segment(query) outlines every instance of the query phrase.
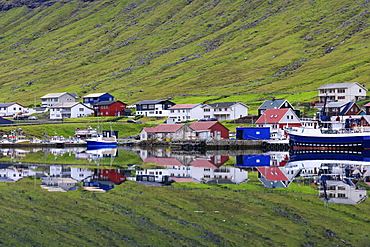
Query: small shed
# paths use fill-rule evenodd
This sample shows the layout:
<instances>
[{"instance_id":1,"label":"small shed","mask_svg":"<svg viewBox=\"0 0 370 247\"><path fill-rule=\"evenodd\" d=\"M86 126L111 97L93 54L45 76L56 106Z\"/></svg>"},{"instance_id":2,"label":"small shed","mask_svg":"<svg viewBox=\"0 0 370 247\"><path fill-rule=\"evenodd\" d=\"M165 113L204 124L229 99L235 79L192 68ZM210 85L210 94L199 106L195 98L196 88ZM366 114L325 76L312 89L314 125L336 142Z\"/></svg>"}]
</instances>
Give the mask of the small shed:
<instances>
[{"instance_id":1,"label":"small shed","mask_svg":"<svg viewBox=\"0 0 370 247\"><path fill-rule=\"evenodd\" d=\"M236 130L236 139L239 140L257 140L270 139L270 128L266 127L237 127Z\"/></svg>"},{"instance_id":2,"label":"small shed","mask_svg":"<svg viewBox=\"0 0 370 247\"><path fill-rule=\"evenodd\" d=\"M236 167L253 167L270 166L270 162L271 158L270 155L237 155L236 158Z\"/></svg>"}]
</instances>

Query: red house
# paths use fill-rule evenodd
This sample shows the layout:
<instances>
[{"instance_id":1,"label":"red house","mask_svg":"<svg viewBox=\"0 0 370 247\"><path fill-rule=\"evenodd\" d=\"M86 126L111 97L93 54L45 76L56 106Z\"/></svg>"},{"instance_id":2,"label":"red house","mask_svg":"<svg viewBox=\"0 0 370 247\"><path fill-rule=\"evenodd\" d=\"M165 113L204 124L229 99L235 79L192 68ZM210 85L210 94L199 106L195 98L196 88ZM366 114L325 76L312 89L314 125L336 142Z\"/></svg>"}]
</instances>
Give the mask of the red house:
<instances>
[{"instance_id":1,"label":"red house","mask_svg":"<svg viewBox=\"0 0 370 247\"><path fill-rule=\"evenodd\" d=\"M95 113L94 112L95 117L100 116L127 116L126 110L127 104L124 103L120 101L101 101L103 102L99 102L94 105L94 109Z\"/></svg>"},{"instance_id":2,"label":"red house","mask_svg":"<svg viewBox=\"0 0 370 247\"><path fill-rule=\"evenodd\" d=\"M126 181L126 176L124 175L122 170L118 169L94 169L94 176L93 174L94 179L96 179L102 181L110 181L116 184L121 184L121 183Z\"/></svg>"},{"instance_id":3,"label":"red house","mask_svg":"<svg viewBox=\"0 0 370 247\"><path fill-rule=\"evenodd\" d=\"M206 121L204 122L195 122L190 125L190 128L194 130L197 138L202 139L208 139L212 138L217 139L229 139L229 130L224 126L220 123L216 121Z\"/></svg>"}]
</instances>

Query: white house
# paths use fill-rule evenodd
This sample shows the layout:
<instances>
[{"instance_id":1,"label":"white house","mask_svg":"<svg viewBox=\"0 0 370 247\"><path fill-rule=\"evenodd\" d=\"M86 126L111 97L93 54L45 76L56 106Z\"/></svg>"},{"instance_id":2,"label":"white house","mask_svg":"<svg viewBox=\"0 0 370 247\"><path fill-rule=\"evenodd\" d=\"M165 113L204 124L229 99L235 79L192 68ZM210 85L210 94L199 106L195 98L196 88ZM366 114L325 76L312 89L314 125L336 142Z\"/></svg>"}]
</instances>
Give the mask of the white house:
<instances>
[{"instance_id":1,"label":"white house","mask_svg":"<svg viewBox=\"0 0 370 247\"><path fill-rule=\"evenodd\" d=\"M13 102L11 103L0 103L0 116L13 116L17 114L23 114L27 112L28 110L28 108L21 105L17 103Z\"/></svg>"},{"instance_id":2,"label":"white house","mask_svg":"<svg viewBox=\"0 0 370 247\"><path fill-rule=\"evenodd\" d=\"M47 107L49 108L57 104L75 102L78 97L76 94L73 94L64 92L62 93L50 93L45 95L41 97L40 98L42 102L42 107Z\"/></svg>"},{"instance_id":3,"label":"white house","mask_svg":"<svg viewBox=\"0 0 370 247\"><path fill-rule=\"evenodd\" d=\"M265 111L264 112L257 120L256 123L257 127L268 127L270 128L271 138L273 139L277 139L284 138L285 133L284 132L284 128L287 127L299 127L302 125L300 120L293 110L290 108L285 108L281 109L269 109Z\"/></svg>"},{"instance_id":4,"label":"white house","mask_svg":"<svg viewBox=\"0 0 370 247\"><path fill-rule=\"evenodd\" d=\"M169 115L169 108L170 108L176 104L168 100L146 100L148 101L143 101L136 103L136 111L135 115L142 115L146 117L168 117Z\"/></svg>"},{"instance_id":5,"label":"white house","mask_svg":"<svg viewBox=\"0 0 370 247\"><path fill-rule=\"evenodd\" d=\"M239 184L244 182L248 180L248 172L242 169L226 166L221 166L225 159L229 160L227 156L213 156L208 158L198 158L194 160L188 165L184 165L180 162L174 158L168 158L150 157L144 160L144 162L153 163L166 167L166 169L149 169L139 170L135 173L138 175L143 175L152 176L154 182L162 182L164 176L168 176L172 178L192 178L192 180L188 180L186 181L199 182L201 181L206 182L211 182L216 180L221 183L223 181L228 181Z\"/></svg>"},{"instance_id":6,"label":"white house","mask_svg":"<svg viewBox=\"0 0 370 247\"><path fill-rule=\"evenodd\" d=\"M94 110L79 102L72 102L68 103L61 103L51 107L50 110L50 119L62 119L71 118L84 117L92 115L94 112Z\"/></svg>"},{"instance_id":7,"label":"white house","mask_svg":"<svg viewBox=\"0 0 370 247\"><path fill-rule=\"evenodd\" d=\"M351 101L355 101L355 102L366 98L366 94L367 90L364 86L356 82L350 82L346 83L340 83L326 84L318 88L318 94L319 100L320 102L324 102L325 97L329 97L326 99L329 101L343 101L347 102Z\"/></svg>"},{"instance_id":8,"label":"white house","mask_svg":"<svg viewBox=\"0 0 370 247\"><path fill-rule=\"evenodd\" d=\"M217 120L217 121L228 120L232 120L240 118L248 115L248 106L241 102L218 102L220 103L206 104L200 107L203 109L203 119L214 118L218 119Z\"/></svg>"},{"instance_id":9,"label":"white house","mask_svg":"<svg viewBox=\"0 0 370 247\"><path fill-rule=\"evenodd\" d=\"M183 121L190 121L199 119L203 118L203 109L201 108L202 104L178 104L169 108L169 115L166 121L167 124L172 124Z\"/></svg>"}]
</instances>

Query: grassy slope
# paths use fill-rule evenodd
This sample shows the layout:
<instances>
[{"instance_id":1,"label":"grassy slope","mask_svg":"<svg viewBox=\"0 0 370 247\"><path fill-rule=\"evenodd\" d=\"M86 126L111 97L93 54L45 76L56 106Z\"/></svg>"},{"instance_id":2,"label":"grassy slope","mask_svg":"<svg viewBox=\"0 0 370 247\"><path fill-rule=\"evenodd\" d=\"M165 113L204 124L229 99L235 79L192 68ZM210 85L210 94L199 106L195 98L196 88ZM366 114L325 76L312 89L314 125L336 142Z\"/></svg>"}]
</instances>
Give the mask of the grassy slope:
<instances>
[{"instance_id":1,"label":"grassy slope","mask_svg":"<svg viewBox=\"0 0 370 247\"><path fill-rule=\"evenodd\" d=\"M362 1L312 1L308 0L291 2L279 0L273 1L207 1L203 0L187 1L172 0L168 1L115 1L84 2L76 1L31 9L25 7L15 8L2 13L0 19L0 84L2 88L0 95L3 102L17 101L25 105L32 104L35 99L46 93L67 91L83 95L94 92L111 92L118 99L131 104L139 100L172 97L176 103L196 103L228 97L222 100L243 101L255 108L265 99L275 95L281 98L287 98L292 102L315 100L317 87L325 83L356 81L369 87L369 59L370 51L367 47L370 35L367 9L369 4ZM332 46L332 51L327 53Z\"/></svg>"},{"instance_id":2,"label":"grassy slope","mask_svg":"<svg viewBox=\"0 0 370 247\"><path fill-rule=\"evenodd\" d=\"M180 185L172 187L146 187L129 181L104 194L96 194L80 190L66 193L48 192L40 188L38 180L24 179L14 184L0 183L1 193L1 207L2 243L8 245L37 246L48 246L58 244L62 246L107 246L266 246L365 246L369 244L368 235L370 228L368 222L369 202L356 205L324 204L317 196L314 188L300 184L292 184L288 190L278 190L273 193L269 190L261 188L255 173L250 173L251 182L238 186Z\"/></svg>"}]
</instances>

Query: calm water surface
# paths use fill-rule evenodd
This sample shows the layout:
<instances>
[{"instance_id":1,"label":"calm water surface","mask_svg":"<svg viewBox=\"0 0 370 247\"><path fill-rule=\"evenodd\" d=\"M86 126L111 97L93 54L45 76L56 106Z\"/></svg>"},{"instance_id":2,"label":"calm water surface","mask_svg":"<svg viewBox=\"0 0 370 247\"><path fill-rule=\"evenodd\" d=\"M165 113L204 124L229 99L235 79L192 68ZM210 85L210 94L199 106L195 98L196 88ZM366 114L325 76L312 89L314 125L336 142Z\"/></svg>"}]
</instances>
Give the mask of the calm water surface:
<instances>
[{"instance_id":1,"label":"calm water surface","mask_svg":"<svg viewBox=\"0 0 370 247\"><path fill-rule=\"evenodd\" d=\"M41 187L49 191L61 191L66 192L75 190L80 186L87 190L102 192L106 192L128 180L155 186L169 186L174 182L236 184L249 183L248 172L258 172L258 178L262 185L268 188L286 188L294 182L317 185L319 199L326 203L333 203L356 204L366 200L366 190L363 185L369 184L370 170L370 158L354 153L307 153L271 152L265 153L231 154L227 152L193 153L172 152L166 149L146 150L141 149L109 148L91 150L86 148L45 148L43 149L1 149L0 182L13 183L26 177L41 178Z\"/></svg>"}]
</instances>

